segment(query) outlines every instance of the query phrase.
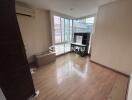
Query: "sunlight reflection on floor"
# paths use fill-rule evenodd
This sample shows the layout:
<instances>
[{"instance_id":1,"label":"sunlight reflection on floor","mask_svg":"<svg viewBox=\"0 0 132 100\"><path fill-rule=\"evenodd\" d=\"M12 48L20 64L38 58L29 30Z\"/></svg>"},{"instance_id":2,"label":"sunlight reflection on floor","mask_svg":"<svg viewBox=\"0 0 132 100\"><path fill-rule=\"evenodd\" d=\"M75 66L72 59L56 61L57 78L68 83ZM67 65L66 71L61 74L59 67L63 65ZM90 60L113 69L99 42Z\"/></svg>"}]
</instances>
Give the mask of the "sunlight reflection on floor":
<instances>
[{"instance_id":1,"label":"sunlight reflection on floor","mask_svg":"<svg viewBox=\"0 0 132 100\"><path fill-rule=\"evenodd\" d=\"M88 68L88 64L84 64L86 65L82 67L78 65L73 63L74 62L69 61L69 62L64 64L64 66L57 69L57 80L58 84L60 84L66 79L72 77L72 75L76 74L81 78L85 80L87 77Z\"/></svg>"}]
</instances>

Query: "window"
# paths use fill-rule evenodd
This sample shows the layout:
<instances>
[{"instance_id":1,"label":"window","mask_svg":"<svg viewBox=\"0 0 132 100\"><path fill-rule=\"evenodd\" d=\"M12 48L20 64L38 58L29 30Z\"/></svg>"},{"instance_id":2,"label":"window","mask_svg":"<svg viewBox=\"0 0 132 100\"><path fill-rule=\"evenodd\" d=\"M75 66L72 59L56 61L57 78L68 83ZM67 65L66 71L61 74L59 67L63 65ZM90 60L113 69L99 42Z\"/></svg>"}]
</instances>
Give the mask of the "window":
<instances>
[{"instance_id":1,"label":"window","mask_svg":"<svg viewBox=\"0 0 132 100\"><path fill-rule=\"evenodd\" d=\"M61 38L62 37L61 34L61 22L60 17L56 16L54 16L54 24L55 38L55 43L60 43L62 41Z\"/></svg>"},{"instance_id":2,"label":"window","mask_svg":"<svg viewBox=\"0 0 132 100\"><path fill-rule=\"evenodd\" d=\"M74 27L73 25L74 31L75 33L82 32L88 32L92 33L93 32L94 18L95 17L89 17L91 18L86 18L82 19L74 20Z\"/></svg>"},{"instance_id":3,"label":"window","mask_svg":"<svg viewBox=\"0 0 132 100\"><path fill-rule=\"evenodd\" d=\"M72 27L73 23L72 25L72 20L70 19L63 18L59 16L54 16L54 30L55 40L55 44L67 42L70 42L72 40L72 36L73 30L72 31L73 28Z\"/></svg>"}]
</instances>

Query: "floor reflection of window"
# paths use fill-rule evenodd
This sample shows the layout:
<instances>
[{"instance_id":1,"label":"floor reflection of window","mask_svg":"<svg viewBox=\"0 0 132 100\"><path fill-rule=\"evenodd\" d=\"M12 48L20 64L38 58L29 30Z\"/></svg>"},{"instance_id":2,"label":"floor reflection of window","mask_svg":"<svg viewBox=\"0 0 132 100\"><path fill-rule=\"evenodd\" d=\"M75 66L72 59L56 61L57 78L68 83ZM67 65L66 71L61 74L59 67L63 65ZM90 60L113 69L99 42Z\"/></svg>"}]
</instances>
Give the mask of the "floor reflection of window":
<instances>
[{"instance_id":1,"label":"floor reflection of window","mask_svg":"<svg viewBox=\"0 0 132 100\"><path fill-rule=\"evenodd\" d=\"M87 64L84 66L80 66L76 64L72 64L74 63L72 62L68 61L70 62L66 62L66 64L64 64L64 66L57 69L57 83L60 84L65 80L68 78L72 77L72 75L77 74L80 78L85 79L87 78L88 65Z\"/></svg>"},{"instance_id":2,"label":"floor reflection of window","mask_svg":"<svg viewBox=\"0 0 132 100\"><path fill-rule=\"evenodd\" d=\"M72 74L73 68L72 66L74 65L72 63L68 63L66 64L62 67L58 69L57 70L57 78L58 84L61 84L66 78L72 76L69 74Z\"/></svg>"}]
</instances>

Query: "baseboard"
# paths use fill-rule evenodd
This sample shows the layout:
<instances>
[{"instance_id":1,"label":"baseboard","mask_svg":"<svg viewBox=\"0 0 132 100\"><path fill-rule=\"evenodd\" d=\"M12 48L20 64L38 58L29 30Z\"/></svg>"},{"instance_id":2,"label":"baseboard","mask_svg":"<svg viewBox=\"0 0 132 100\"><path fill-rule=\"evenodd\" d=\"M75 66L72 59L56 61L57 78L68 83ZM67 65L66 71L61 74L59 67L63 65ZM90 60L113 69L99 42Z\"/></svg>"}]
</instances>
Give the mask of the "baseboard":
<instances>
[{"instance_id":1,"label":"baseboard","mask_svg":"<svg viewBox=\"0 0 132 100\"><path fill-rule=\"evenodd\" d=\"M71 51L58 55L55 56L58 57L71 53Z\"/></svg>"},{"instance_id":2,"label":"baseboard","mask_svg":"<svg viewBox=\"0 0 132 100\"><path fill-rule=\"evenodd\" d=\"M90 59L90 62L94 63L98 65L100 65L100 66L113 71L126 77L130 78L130 75L124 73L114 69L104 65L94 61Z\"/></svg>"},{"instance_id":3,"label":"baseboard","mask_svg":"<svg viewBox=\"0 0 132 100\"><path fill-rule=\"evenodd\" d=\"M129 87L130 81L130 80L132 77L131 75L128 75L122 72L116 70L109 67L96 62L90 59L90 62L94 63L101 66L102 67L106 68L107 69L112 70L112 71L122 75L129 78L127 86L127 90L125 96L125 100L127 100L128 96Z\"/></svg>"}]
</instances>

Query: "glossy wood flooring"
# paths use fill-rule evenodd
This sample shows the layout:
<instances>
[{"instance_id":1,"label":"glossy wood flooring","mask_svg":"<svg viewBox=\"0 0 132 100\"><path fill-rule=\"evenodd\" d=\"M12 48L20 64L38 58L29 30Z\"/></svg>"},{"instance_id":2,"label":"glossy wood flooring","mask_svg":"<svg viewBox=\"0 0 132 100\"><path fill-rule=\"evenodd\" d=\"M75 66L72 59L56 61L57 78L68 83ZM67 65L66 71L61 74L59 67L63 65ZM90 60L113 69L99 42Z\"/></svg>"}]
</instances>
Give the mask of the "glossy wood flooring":
<instances>
[{"instance_id":1,"label":"glossy wood flooring","mask_svg":"<svg viewBox=\"0 0 132 100\"><path fill-rule=\"evenodd\" d=\"M88 57L79 57L78 55L74 54L68 54L57 58L56 62L43 66L37 70L38 71L34 74L33 75L33 79L35 84L36 90L38 90L40 91L40 95L38 96L36 100L125 100L126 90L127 90L128 78L120 74L114 72L110 70L100 66L91 62L90 62Z\"/></svg>"}]
</instances>

